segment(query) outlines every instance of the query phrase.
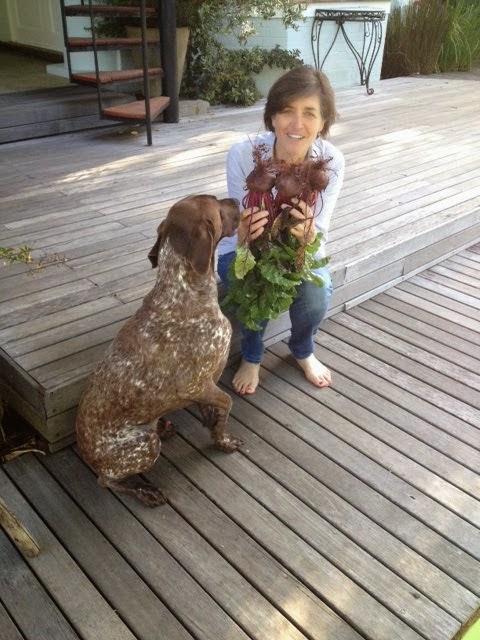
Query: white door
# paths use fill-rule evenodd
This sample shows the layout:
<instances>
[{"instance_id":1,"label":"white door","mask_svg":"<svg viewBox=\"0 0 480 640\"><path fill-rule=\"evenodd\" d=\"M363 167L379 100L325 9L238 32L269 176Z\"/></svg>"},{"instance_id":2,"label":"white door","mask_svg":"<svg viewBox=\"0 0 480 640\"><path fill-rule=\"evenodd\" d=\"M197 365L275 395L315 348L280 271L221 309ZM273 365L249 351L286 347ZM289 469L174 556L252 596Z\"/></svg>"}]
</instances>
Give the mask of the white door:
<instances>
[{"instance_id":1,"label":"white door","mask_svg":"<svg viewBox=\"0 0 480 640\"><path fill-rule=\"evenodd\" d=\"M60 4L59 0L7 0L12 42L49 50L63 52L63 38L61 20Z\"/></svg>"}]
</instances>

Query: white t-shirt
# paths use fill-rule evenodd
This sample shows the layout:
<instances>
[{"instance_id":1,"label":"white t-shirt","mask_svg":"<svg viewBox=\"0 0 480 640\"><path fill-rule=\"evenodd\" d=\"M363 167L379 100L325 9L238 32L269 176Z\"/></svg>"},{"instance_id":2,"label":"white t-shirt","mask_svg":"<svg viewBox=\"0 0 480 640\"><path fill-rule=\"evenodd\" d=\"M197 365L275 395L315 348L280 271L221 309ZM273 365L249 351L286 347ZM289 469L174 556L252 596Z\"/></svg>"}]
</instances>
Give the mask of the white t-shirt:
<instances>
[{"instance_id":1,"label":"white t-shirt","mask_svg":"<svg viewBox=\"0 0 480 640\"><path fill-rule=\"evenodd\" d=\"M309 158L331 158L327 168L329 179L328 187L317 198L314 214L314 221L317 231L323 234L318 256L324 256L330 221L343 181L345 161L342 152L328 141L320 138L310 147ZM254 146L262 144L269 150L272 157L275 138L274 132L268 132L236 144L229 151L227 157L227 184L229 197L238 199L241 203L246 193L246 178L254 167L252 151ZM218 254L222 255L234 251L237 243L237 234L231 237L223 238L218 245Z\"/></svg>"}]
</instances>

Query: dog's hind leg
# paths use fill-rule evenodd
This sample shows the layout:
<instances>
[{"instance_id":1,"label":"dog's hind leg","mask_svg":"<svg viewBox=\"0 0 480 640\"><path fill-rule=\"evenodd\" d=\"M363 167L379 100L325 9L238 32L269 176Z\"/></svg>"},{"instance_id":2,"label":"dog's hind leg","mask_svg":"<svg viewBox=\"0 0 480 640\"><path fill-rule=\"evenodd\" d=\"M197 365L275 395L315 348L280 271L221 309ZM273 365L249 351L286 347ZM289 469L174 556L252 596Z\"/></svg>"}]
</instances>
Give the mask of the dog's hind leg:
<instances>
[{"instance_id":1,"label":"dog's hind leg","mask_svg":"<svg viewBox=\"0 0 480 640\"><path fill-rule=\"evenodd\" d=\"M162 491L151 482L138 476L131 476L122 480L113 480L99 476L98 481L101 487L109 488L116 492L129 494L135 497L147 506L152 507L160 506L166 502L166 498Z\"/></svg>"},{"instance_id":2,"label":"dog's hind leg","mask_svg":"<svg viewBox=\"0 0 480 640\"><path fill-rule=\"evenodd\" d=\"M231 397L212 382L205 390L204 395L196 400L203 418L203 425L210 430L215 446L219 449L227 453L231 453L237 450L243 443L241 439L225 432L228 417L231 409L232 403Z\"/></svg>"},{"instance_id":3,"label":"dog's hind leg","mask_svg":"<svg viewBox=\"0 0 480 640\"><path fill-rule=\"evenodd\" d=\"M163 504L166 500L162 491L149 481L136 475L148 470L154 465L160 454L161 443L155 420L155 424L143 425L127 425L119 428L103 430L92 459L91 465L98 475L98 483L102 486L111 489L116 492L124 493L134 496L149 507L153 507Z\"/></svg>"},{"instance_id":4,"label":"dog's hind leg","mask_svg":"<svg viewBox=\"0 0 480 640\"><path fill-rule=\"evenodd\" d=\"M162 417L158 419L157 428L157 433L161 440L166 440L172 437L176 433L177 429L175 425L171 421Z\"/></svg>"}]
</instances>

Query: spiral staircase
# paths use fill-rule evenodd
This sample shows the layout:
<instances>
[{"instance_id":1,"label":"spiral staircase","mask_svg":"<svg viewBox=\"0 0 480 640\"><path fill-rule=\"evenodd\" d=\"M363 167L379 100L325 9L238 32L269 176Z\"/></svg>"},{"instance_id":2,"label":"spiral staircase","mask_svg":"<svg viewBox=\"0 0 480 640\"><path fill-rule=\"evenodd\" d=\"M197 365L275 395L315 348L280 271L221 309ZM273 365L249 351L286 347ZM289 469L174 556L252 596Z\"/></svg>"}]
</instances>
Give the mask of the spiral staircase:
<instances>
[{"instance_id":1,"label":"spiral staircase","mask_svg":"<svg viewBox=\"0 0 480 640\"><path fill-rule=\"evenodd\" d=\"M152 123L162 115L164 123L176 123L179 119L179 113L176 59L176 23L175 0L158 0L155 7L147 6L145 0L140 0L136 6L110 3L105 1L82 0L81 4L68 4L68 0L60 0L64 38L70 83L97 87L99 118L146 124L147 145L152 145ZM140 37L104 37L101 29L102 23L111 17L125 22L135 20L140 24ZM113 56L117 63L112 66L111 58L102 57L101 52L107 51L120 52L130 50L139 52L140 66L132 69L118 68L118 61L122 56ZM121 90L124 94L126 86L133 99L120 104L107 104L112 92ZM149 59L149 49L159 49L161 66L151 66ZM154 95L151 79L160 78L161 95ZM78 35L78 18L88 18L87 26L82 28L86 35ZM81 56L81 63L89 68L79 68L75 53L88 52L88 56ZM151 29L147 30L147 21L155 25L153 37Z\"/></svg>"}]
</instances>

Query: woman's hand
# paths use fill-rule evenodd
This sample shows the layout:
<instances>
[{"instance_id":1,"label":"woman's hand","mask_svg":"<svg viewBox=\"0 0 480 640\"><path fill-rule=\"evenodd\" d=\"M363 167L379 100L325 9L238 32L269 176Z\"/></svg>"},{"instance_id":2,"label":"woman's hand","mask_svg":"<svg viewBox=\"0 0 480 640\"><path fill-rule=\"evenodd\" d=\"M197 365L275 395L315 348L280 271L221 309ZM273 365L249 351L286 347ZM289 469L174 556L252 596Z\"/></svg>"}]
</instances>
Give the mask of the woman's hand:
<instances>
[{"instance_id":1,"label":"woman's hand","mask_svg":"<svg viewBox=\"0 0 480 640\"><path fill-rule=\"evenodd\" d=\"M309 206L303 201L297 198L292 198L292 202L294 206L289 212L291 216L297 218L300 222L290 228L290 233L294 235L299 240L309 244L315 241L317 232L313 220L313 213Z\"/></svg>"},{"instance_id":2,"label":"woman's hand","mask_svg":"<svg viewBox=\"0 0 480 640\"><path fill-rule=\"evenodd\" d=\"M261 210L257 207L249 208L241 212L240 216L240 220L237 231L238 237L238 242L241 243L254 240L262 234L267 223L269 214L267 210Z\"/></svg>"}]
</instances>

